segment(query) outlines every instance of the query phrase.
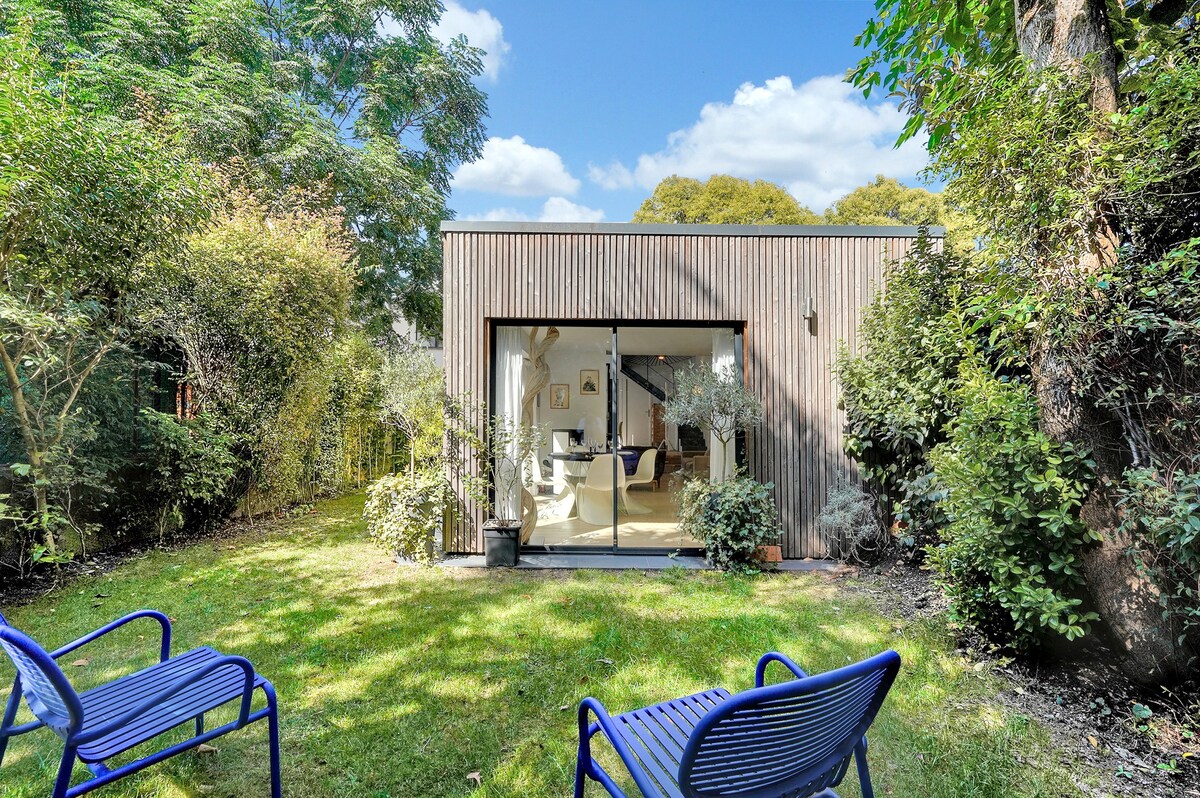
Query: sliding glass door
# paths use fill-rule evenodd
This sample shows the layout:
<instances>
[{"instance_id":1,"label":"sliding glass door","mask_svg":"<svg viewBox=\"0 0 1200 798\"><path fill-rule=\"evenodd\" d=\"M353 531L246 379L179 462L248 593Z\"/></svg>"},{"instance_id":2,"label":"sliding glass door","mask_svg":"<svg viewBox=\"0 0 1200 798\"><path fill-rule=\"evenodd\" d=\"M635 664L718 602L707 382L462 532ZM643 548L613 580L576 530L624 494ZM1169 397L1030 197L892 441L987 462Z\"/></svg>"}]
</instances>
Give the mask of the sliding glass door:
<instances>
[{"instance_id":1,"label":"sliding glass door","mask_svg":"<svg viewBox=\"0 0 1200 798\"><path fill-rule=\"evenodd\" d=\"M565 323L497 325L494 329L491 389L491 412L541 427L546 440L527 467L528 494L524 499L527 512L536 513L536 522L527 524L526 546L596 550L693 550L701 544L681 532L678 523L678 493L685 480L723 474L733 469L734 452L725 452L701 430L669 423L664 408L675 390L677 374L688 368L719 368L740 379L740 338L731 327L619 326L584 326Z\"/></svg>"}]
</instances>

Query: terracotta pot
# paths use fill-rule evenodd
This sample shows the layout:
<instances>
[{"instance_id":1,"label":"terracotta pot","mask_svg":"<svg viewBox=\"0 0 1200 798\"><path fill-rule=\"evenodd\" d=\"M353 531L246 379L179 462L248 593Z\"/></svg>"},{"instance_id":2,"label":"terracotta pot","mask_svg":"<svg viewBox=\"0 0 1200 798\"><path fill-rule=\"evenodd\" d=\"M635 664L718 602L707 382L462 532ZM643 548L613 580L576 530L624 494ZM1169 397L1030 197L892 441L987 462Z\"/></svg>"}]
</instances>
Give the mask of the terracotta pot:
<instances>
[{"instance_id":1,"label":"terracotta pot","mask_svg":"<svg viewBox=\"0 0 1200 798\"><path fill-rule=\"evenodd\" d=\"M769 564L777 564L783 561L782 551L781 546L775 545L762 545L757 547L756 552L756 557L762 562Z\"/></svg>"}]
</instances>

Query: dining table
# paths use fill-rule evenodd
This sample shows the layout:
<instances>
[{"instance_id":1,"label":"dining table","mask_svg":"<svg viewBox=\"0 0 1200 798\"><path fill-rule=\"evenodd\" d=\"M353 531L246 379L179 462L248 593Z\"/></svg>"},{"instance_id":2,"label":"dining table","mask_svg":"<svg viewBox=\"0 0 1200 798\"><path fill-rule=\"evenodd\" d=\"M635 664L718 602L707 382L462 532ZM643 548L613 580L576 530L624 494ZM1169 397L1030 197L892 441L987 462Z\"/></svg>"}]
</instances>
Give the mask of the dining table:
<instances>
[{"instance_id":1,"label":"dining table","mask_svg":"<svg viewBox=\"0 0 1200 798\"><path fill-rule=\"evenodd\" d=\"M556 452L549 455L551 459L561 462L563 466L564 491L556 497L563 518L577 517L578 495L578 488L586 479L592 463L598 456L614 453L610 451L574 451L570 452ZM618 461L624 466L624 461L618 457ZM619 510L624 510L623 505Z\"/></svg>"}]
</instances>

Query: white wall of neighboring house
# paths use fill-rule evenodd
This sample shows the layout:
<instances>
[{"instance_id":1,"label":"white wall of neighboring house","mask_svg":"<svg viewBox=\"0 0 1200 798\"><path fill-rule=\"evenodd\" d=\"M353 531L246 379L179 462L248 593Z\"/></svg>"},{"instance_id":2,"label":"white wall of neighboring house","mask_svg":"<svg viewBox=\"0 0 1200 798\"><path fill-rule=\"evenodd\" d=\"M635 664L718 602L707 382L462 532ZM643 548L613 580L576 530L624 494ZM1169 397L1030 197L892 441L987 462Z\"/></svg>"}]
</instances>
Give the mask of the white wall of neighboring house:
<instances>
[{"instance_id":1,"label":"white wall of neighboring house","mask_svg":"<svg viewBox=\"0 0 1200 798\"><path fill-rule=\"evenodd\" d=\"M398 318L393 324L393 330L402 338L416 344L420 345L427 350L439 368L444 368L444 350L442 341L418 337L416 326L406 319Z\"/></svg>"}]
</instances>

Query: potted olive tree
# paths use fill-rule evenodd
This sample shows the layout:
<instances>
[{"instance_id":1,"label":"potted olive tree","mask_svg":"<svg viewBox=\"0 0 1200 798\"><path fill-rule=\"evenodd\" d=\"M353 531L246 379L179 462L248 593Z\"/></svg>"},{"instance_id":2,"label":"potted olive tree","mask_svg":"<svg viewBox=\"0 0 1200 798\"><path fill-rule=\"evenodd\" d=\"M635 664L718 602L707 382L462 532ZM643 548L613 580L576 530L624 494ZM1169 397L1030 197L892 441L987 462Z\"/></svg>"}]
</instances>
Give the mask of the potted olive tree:
<instances>
[{"instance_id":1,"label":"potted olive tree","mask_svg":"<svg viewBox=\"0 0 1200 798\"><path fill-rule=\"evenodd\" d=\"M688 368L679 375L674 396L666 400L665 419L672 424L695 426L711 435L713 447L709 479L692 479L680 492L680 527L705 544L708 560L722 569L753 569L782 559L776 510L770 496L771 485L762 485L737 470L731 448L738 432L748 432L763 421L763 409L759 400L747 391L731 367L713 368L705 366Z\"/></svg>"},{"instance_id":2,"label":"potted olive tree","mask_svg":"<svg viewBox=\"0 0 1200 798\"><path fill-rule=\"evenodd\" d=\"M525 496L528 477L525 468L543 440L539 429L506 416L492 416L487 426L486 435L480 447L480 471L488 477L492 489L491 501L486 504L489 516L483 528L486 565L490 567L503 566L512 567L518 563L521 532L526 507Z\"/></svg>"},{"instance_id":3,"label":"potted olive tree","mask_svg":"<svg viewBox=\"0 0 1200 798\"><path fill-rule=\"evenodd\" d=\"M731 367L717 368L692 366L677 376L675 392L665 403L665 418L669 424L694 426L711 435L719 449L719 460L713 459L712 481L719 482L732 477L735 470L730 445L735 440L737 432L747 432L761 423L763 418L763 408L759 400L746 390Z\"/></svg>"}]
</instances>

